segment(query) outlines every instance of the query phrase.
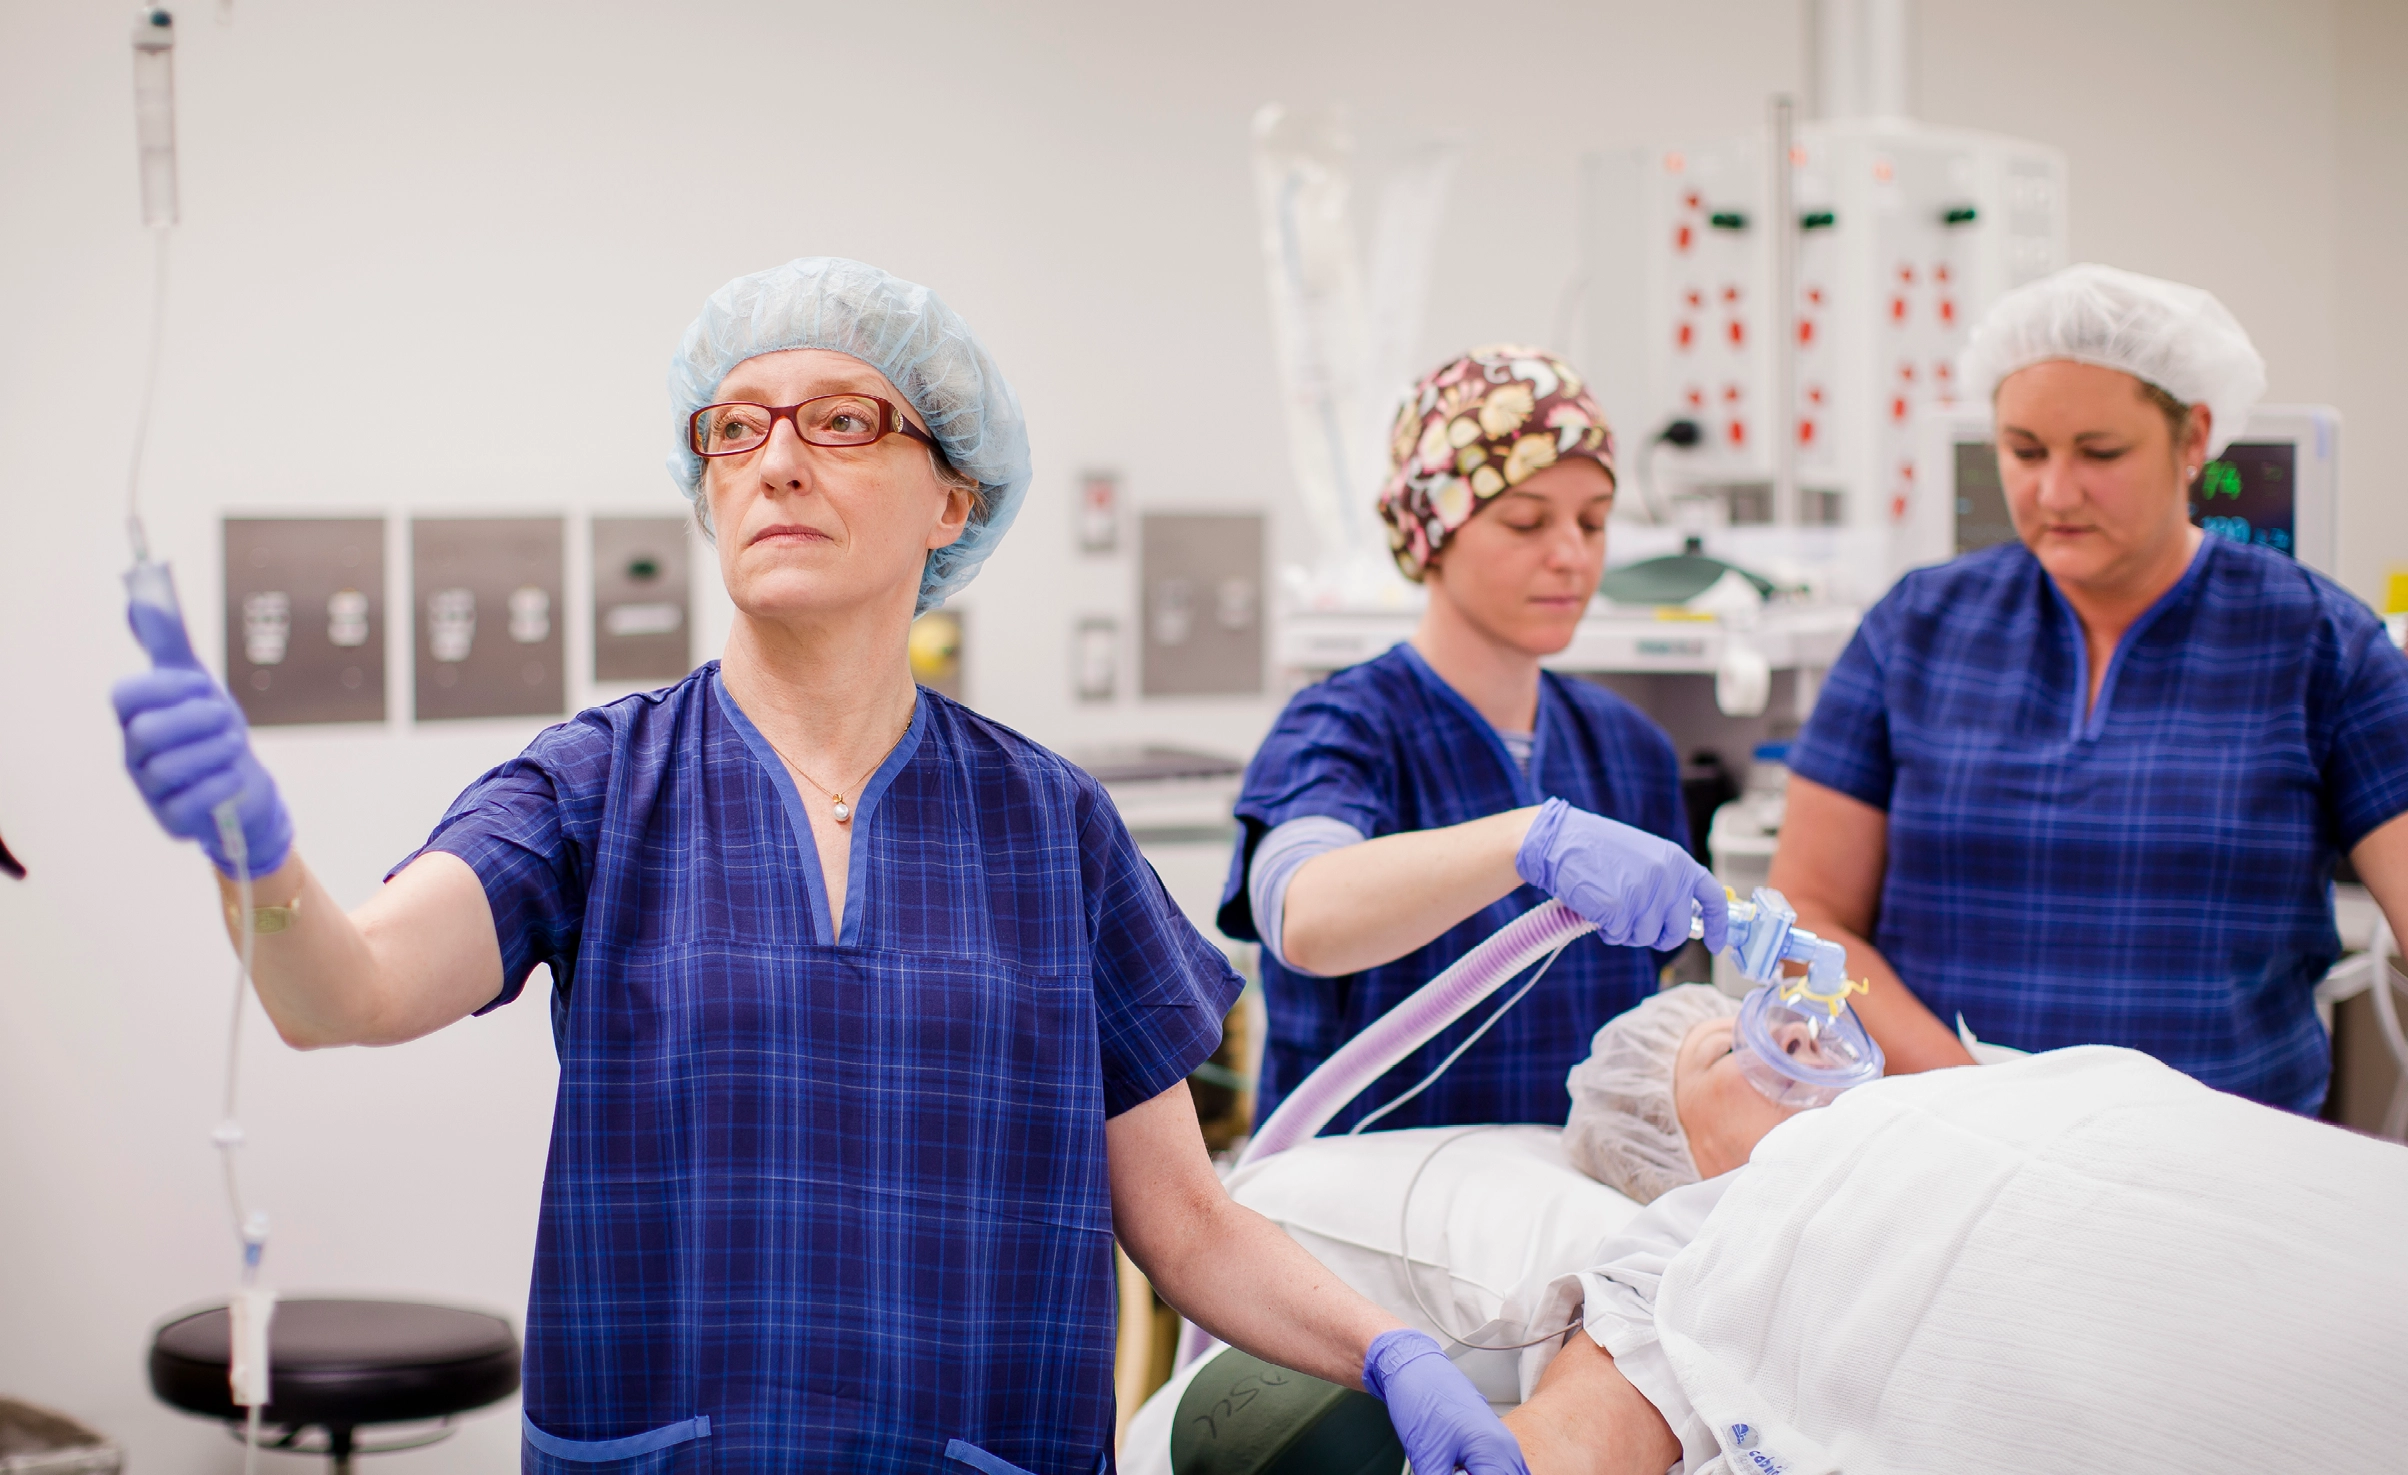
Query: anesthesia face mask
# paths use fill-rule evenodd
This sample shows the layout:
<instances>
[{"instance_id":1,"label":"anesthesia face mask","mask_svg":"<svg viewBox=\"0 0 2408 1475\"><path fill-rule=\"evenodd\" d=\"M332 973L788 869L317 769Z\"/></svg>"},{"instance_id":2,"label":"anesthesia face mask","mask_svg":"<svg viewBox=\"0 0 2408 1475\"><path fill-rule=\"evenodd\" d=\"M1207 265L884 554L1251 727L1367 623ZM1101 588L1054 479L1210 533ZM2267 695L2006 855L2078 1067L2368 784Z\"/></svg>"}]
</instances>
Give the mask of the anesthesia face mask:
<instances>
[{"instance_id":1,"label":"anesthesia face mask","mask_svg":"<svg viewBox=\"0 0 2408 1475\"><path fill-rule=\"evenodd\" d=\"M1781 1106L1799 1109L1826 1105L1848 1089L1881 1078L1885 1057L1847 1002L1849 994L1869 992L1869 983L1846 980L1844 949L1795 926L1795 914L1778 891L1760 887L1748 902L1732 898L1729 909L1730 940L1726 952L1743 974L1760 985L1744 999L1733 1032L1733 1048L1743 1075L1768 1099ZM1808 970L1803 978L1783 976L1782 962L1803 962Z\"/></svg>"}]
</instances>

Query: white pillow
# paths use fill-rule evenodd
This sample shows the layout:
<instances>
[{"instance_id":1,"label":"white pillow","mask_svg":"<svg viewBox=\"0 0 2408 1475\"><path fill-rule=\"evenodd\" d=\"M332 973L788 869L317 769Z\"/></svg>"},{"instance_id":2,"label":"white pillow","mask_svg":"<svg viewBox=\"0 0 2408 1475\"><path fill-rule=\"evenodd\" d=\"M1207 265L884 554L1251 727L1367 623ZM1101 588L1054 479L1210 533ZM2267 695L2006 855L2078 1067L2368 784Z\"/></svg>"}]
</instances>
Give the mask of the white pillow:
<instances>
[{"instance_id":1,"label":"white pillow","mask_svg":"<svg viewBox=\"0 0 2408 1475\"><path fill-rule=\"evenodd\" d=\"M1492 1401L1508 1407L1519 1402L1518 1352L1469 1350L1459 1344L1518 1342L1548 1329L1526 1325L1537 1308L1516 1302L1515 1291L1590 1266L1600 1245L1639 1212L1638 1204L1573 1168L1561 1148L1559 1129L1534 1124L1414 1129L1315 1139L1231 1175L1230 1195L1279 1225L1350 1286L1408 1324L1435 1336ZM1410 1186L1411 1224L1401 1222Z\"/></svg>"}]
</instances>

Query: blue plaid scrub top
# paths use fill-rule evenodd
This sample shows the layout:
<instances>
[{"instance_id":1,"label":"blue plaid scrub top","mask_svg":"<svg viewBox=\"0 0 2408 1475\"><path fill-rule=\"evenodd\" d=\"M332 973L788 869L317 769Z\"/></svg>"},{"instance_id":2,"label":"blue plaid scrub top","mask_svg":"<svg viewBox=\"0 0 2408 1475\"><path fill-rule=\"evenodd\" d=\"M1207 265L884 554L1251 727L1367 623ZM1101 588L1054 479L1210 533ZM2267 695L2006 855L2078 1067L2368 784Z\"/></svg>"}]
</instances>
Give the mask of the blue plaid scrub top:
<instances>
[{"instance_id":1,"label":"blue plaid scrub top","mask_svg":"<svg viewBox=\"0 0 2408 1475\"><path fill-rule=\"evenodd\" d=\"M538 962L550 965L561 1074L527 1319L522 1469L531 1472L1023 1471L1083 1475L1110 1467L1116 1301L1104 1121L1176 1084L1214 1049L1239 980L1177 910L1093 779L1017 734L923 689L907 733L857 798L841 941L831 945L810 817L785 768L728 694L713 663L676 686L580 713L468 788L427 843L464 859L484 882L503 951L506 1004Z\"/></svg>"},{"instance_id":2,"label":"blue plaid scrub top","mask_svg":"<svg viewBox=\"0 0 2408 1475\"><path fill-rule=\"evenodd\" d=\"M1872 610L1834 668L1789 759L1793 773L1888 811L1888 854L1873 942L1943 1023L1961 1016L1980 1038L2032 1051L2095 1042L2141 1049L2217 1088L2295 1111L2315 1111L2326 1092L2330 1045L2312 1010L2312 987L2341 952L2329 894L2336 856L2408 807L2408 664L2366 608L2334 583L2282 556L2208 535L2182 579L2123 636L2087 717L2087 655L2078 620L2034 557L2015 542L1909 574Z\"/></svg>"},{"instance_id":3,"label":"blue plaid scrub top","mask_svg":"<svg viewBox=\"0 0 2408 1475\"><path fill-rule=\"evenodd\" d=\"M1496 730L1407 643L1297 693L1249 764L1236 810L1242 827L1217 920L1230 937L1259 941L1245 883L1254 848L1270 829L1295 818L1326 815L1371 838L1452 825L1556 798L1687 845L1677 760L1665 733L1626 700L1594 683L1543 673L1528 775L1512 760ZM1582 938L1565 951L1540 983L1427 1091L1379 1121L1382 1128L1492 1122L1564 1123L1570 1105L1565 1079L1603 1023L1657 991L1657 955ZM1527 884L1398 961L1330 979L1294 972L1265 952L1261 964L1269 1020L1256 1115L1262 1121L1293 1086L1350 1038L1514 917L1548 899ZM1338 1114L1328 1130L1337 1132L1421 1079L1510 993L1444 1031Z\"/></svg>"}]
</instances>

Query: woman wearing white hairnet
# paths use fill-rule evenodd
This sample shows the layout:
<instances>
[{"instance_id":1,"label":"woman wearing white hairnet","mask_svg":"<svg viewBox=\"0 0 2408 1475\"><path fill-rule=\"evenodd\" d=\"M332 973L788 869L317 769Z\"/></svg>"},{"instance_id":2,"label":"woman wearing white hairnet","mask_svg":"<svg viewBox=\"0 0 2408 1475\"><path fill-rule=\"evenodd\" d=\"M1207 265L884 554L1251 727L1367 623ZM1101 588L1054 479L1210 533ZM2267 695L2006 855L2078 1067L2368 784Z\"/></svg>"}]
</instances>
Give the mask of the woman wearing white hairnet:
<instances>
[{"instance_id":1,"label":"woman wearing white hairnet","mask_svg":"<svg viewBox=\"0 0 2408 1475\"><path fill-rule=\"evenodd\" d=\"M265 912L255 979L282 1036L299 1047L403 1042L511 1001L538 962L550 966L561 1078L527 1322L524 1468L531 1471L1022 1471L1091 1475L1112 1460L1113 1234L1181 1310L1235 1345L1382 1397L1419 1469L1520 1470L1512 1439L1436 1345L1342 1288L1271 1224L1229 1203L1204 1153L1184 1079L1211 1051L1239 980L1176 911L1093 780L1027 740L911 682L905 644L912 617L967 582L1010 522L1031 475L1018 401L964 323L929 291L855 262L809 258L732 282L711 297L672 363L677 481L714 537L736 617L724 655L675 686L581 713L472 785L380 894L347 916L291 851L291 825L224 692L197 667L149 672L119 686L130 768L168 830L211 844L210 807L235 797Z\"/></svg>"},{"instance_id":2,"label":"woman wearing white hairnet","mask_svg":"<svg viewBox=\"0 0 2408 1475\"><path fill-rule=\"evenodd\" d=\"M2348 855L2397 930L2408 918L2408 664L2359 600L2284 555L2203 534L2190 520L2189 493L2208 461L2240 431L2266 380L2261 360L2237 321L2206 291L2086 264L2009 293L1974 332L1961 379L1994 405L2001 480L2019 540L1907 575L1870 613L1834 669L1792 753L1789 807L1772 873L1809 928L1848 945L1851 973L1873 981L1857 1008L1896 1071L1965 1063L1958 1018L1983 1039L2028 1050L2098 1042L2139 1048L2215 1087L2307 1113L2326 1095L2330 1046L2312 1008L2312 988L2340 953L2329 889L2337 856Z\"/></svg>"}]
</instances>

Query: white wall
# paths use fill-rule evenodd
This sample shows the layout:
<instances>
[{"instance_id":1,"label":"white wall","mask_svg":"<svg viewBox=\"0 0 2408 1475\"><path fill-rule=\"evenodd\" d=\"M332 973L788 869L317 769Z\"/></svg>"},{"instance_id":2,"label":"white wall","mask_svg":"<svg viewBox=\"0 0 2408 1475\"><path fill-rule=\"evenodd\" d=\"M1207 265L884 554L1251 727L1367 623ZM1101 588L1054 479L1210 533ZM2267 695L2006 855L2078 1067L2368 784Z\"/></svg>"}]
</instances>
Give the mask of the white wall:
<instances>
[{"instance_id":1,"label":"white wall","mask_svg":"<svg viewBox=\"0 0 2408 1475\"><path fill-rule=\"evenodd\" d=\"M1018 528L971 594L974 701L1054 744L1152 735L1247 749L1273 710L1270 700L1070 707L1064 699L1070 620L1126 601L1128 564L1071 555L1070 492L1081 468L1117 466L1141 508L1275 507L1285 472L1245 137L1260 102L1353 104L1369 173L1419 135L1461 128L1477 136L1442 244L1424 356L1495 338L1549 336L1572 261L1578 154L1755 123L1769 90L1801 86L1799 8L1785 0L1520 6L1220 4L1199 20L1120 4L339 4L236 0L230 27L191 5L180 60L185 211L147 498L153 540L176 560L202 648L217 648L216 520L228 511L669 511L661 367L699 299L727 277L804 252L852 254L937 286L979 329L1015 378L1034 425L1038 480ZM233 1264L208 1148L229 973L200 861L158 838L119 770L104 688L137 660L120 624L122 445L146 310L147 245L136 219L123 5L13 0L0 9L0 693L0 826L34 876L0 886L0 1392L60 1405L129 1441L139 1470L232 1469L221 1438L150 1403L140 1359L154 1317L222 1290ZM2049 139L2072 154L2076 251L2203 282L2226 295L2269 352L2278 395L2338 401L2354 417L2350 525L2402 541L2396 499L2370 511L2380 414L2405 387L2388 347L2408 319L2383 222L2401 223L2400 24L2376 4L1926 4L1920 51L1925 115ZM515 1310L523 1298L554 1070L540 996L401 1050L296 1056L252 1025L246 1094L252 1190L276 1215L276 1283L441 1296ZM262 733L311 859L340 898L364 897L473 774L519 747L537 723ZM392 1472L510 1469L515 1433L496 1417L447 1450L383 1461ZM498 407L531 392L547 407L549 438L522 446ZM860 160L857 185L814 191L828 158ZM761 184L724 190L726 156L759 163ZM2386 555L2361 540L2348 571L2364 589Z\"/></svg>"}]
</instances>

